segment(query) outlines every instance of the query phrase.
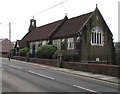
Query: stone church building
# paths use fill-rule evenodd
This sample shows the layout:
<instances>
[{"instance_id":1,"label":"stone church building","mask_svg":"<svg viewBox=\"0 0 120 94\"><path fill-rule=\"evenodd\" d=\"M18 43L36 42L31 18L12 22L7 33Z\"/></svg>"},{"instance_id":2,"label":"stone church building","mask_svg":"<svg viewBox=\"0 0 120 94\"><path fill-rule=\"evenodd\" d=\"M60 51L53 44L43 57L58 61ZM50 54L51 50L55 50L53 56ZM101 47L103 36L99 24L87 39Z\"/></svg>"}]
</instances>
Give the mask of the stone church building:
<instances>
[{"instance_id":1,"label":"stone church building","mask_svg":"<svg viewBox=\"0 0 120 94\"><path fill-rule=\"evenodd\" d=\"M55 45L58 49L70 51L70 52L73 56L77 56L77 61L84 63L94 63L98 62L108 64L115 64L115 51L113 41L113 36L103 17L100 12L97 6L96 6L95 10L86 14L81 15L73 18L68 19L67 15L62 19L45 25L38 27L36 25L36 21L35 19L31 19L30 21L30 25L28 33L20 40L17 41L15 47L18 48L28 47L34 52L35 52L35 48L41 45L50 44L51 44Z\"/></svg>"}]
</instances>

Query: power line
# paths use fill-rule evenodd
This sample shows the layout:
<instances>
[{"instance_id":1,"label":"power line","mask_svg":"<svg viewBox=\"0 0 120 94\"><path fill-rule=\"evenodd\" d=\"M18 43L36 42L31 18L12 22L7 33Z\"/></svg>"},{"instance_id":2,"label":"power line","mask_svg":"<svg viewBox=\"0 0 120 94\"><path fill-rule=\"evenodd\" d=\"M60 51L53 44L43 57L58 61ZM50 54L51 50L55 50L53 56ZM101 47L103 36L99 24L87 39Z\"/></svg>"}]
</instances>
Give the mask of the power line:
<instances>
[{"instance_id":1,"label":"power line","mask_svg":"<svg viewBox=\"0 0 120 94\"><path fill-rule=\"evenodd\" d=\"M16 23L23 21L27 19L35 16L40 14L49 10L62 4L70 0L66 0L64 1L63 1L53 6L46 9L42 11L32 15L22 19L17 21L11 21L14 22L18 22ZM1 22L0 24L2 24Z\"/></svg>"},{"instance_id":2,"label":"power line","mask_svg":"<svg viewBox=\"0 0 120 94\"><path fill-rule=\"evenodd\" d=\"M26 19L40 14L51 9L60 5L68 1L69 0L65 0L65 1L59 3L55 5L44 10L31 16L27 17Z\"/></svg>"}]
</instances>

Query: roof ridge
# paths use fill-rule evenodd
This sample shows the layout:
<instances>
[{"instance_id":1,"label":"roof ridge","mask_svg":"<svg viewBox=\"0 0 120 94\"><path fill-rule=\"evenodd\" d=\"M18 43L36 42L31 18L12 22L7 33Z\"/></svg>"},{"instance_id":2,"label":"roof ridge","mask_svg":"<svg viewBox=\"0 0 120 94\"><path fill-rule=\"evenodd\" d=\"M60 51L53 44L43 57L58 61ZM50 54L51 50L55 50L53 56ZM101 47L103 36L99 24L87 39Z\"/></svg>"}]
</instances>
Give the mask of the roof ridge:
<instances>
[{"instance_id":1,"label":"roof ridge","mask_svg":"<svg viewBox=\"0 0 120 94\"><path fill-rule=\"evenodd\" d=\"M69 17L65 16L64 19L63 18L60 22L55 28L48 36L49 39L51 37L61 28L68 18Z\"/></svg>"},{"instance_id":2,"label":"roof ridge","mask_svg":"<svg viewBox=\"0 0 120 94\"><path fill-rule=\"evenodd\" d=\"M51 24L64 20L62 19L60 20L59 20L52 22L45 24L37 27L35 28L40 28Z\"/></svg>"},{"instance_id":3,"label":"roof ridge","mask_svg":"<svg viewBox=\"0 0 120 94\"><path fill-rule=\"evenodd\" d=\"M63 37L63 36L65 37L66 36L67 37L67 36L73 36L73 34L77 34L79 32L79 30L81 30L86 22L88 21L92 14L95 12L89 12L90 13L82 14L83 15L77 16L77 17L73 17L73 18L71 18L66 21L66 24L60 29L60 32L54 35L53 38L59 38L59 37ZM75 27L73 28L73 27ZM62 32L60 33L60 32ZM78 25L79 24L79 25Z\"/></svg>"},{"instance_id":4,"label":"roof ridge","mask_svg":"<svg viewBox=\"0 0 120 94\"><path fill-rule=\"evenodd\" d=\"M69 20L77 18L83 16L88 15L93 13L94 11L90 12L89 12L78 16L70 18Z\"/></svg>"}]
</instances>

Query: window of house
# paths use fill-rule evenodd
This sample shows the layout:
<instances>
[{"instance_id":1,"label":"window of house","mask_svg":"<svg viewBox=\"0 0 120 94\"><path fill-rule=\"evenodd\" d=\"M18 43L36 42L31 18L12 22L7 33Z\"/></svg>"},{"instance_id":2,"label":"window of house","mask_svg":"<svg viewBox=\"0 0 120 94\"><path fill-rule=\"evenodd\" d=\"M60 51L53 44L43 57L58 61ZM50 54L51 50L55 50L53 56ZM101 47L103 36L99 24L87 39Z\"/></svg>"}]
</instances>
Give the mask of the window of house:
<instances>
[{"instance_id":1,"label":"window of house","mask_svg":"<svg viewBox=\"0 0 120 94\"><path fill-rule=\"evenodd\" d=\"M67 50L68 49L74 49L74 38L68 38L67 42L68 44Z\"/></svg>"},{"instance_id":2,"label":"window of house","mask_svg":"<svg viewBox=\"0 0 120 94\"><path fill-rule=\"evenodd\" d=\"M42 41L42 45L45 45L46 43L46 41Z\"/></svg>"},{"instance_id":3,"label":"window of house","mask_svg":"<svg viewBox=\"0 0 120 94\"><path fill-rule=\"evenodd\" d=\"M37 48L39 46L39 42L35 42L35 47Z\"/></svg>"},{"instance_id":4,"label":"window of house","mask_svg":"<svg viewBox=\"0 0 120 94\"><path fill-rule=\"evenodd\" d=\"M36 42L35 43L35 53L37 50L38 45L39 47L39 41L38 41Z\"/></svg>"},{"instance_id":5,"label":"window of house","mask_svg":"<svg viewBox=\"0 0 120 94\"><path fill-rule=\"evenodd\" d=\"M55 39L57 40L53 40L53 45L57 47L59 49L61 49L61 39Z\"/></svg>"},{"instance_id":6,"label":"window of house","mask_svg":"<svg viewBox=\"0 0 120 94\"><path fill-rule=\"evenodd\" d=\"M31 50L34 44L34 42L30 42L30 48Z\"/></svg>"},{"instance_id":7,"label":"window of house","mask_svg":"<svg viewBox=\"0 0 120 94\"><path fill-rule=\"evenodd\" d=\"M80 37L77 37L76 40L76 49L78 49L79 51L80 47Z\"/></svg>"},{"instance_id":8,"label":"window of house","mask_svg":"<svg viewBox=\"0 0 120 94\"><path fill-rule=\"evenodd\" d=\"M65 50L65 39L62 39L61 42L61 49L64 50Z\"/></svg>"},{"instance_id":9,"label":"window of house","mask_svg":"<svg viewBox=\"0 0 120 94\"><path fill-rule=\"evenodd\" d=\"M95 27L92 29L91 40L91 45L96 45L103 46L103 33L101 29L99 28L101 27Z\"/></svg>"}]
</instances>

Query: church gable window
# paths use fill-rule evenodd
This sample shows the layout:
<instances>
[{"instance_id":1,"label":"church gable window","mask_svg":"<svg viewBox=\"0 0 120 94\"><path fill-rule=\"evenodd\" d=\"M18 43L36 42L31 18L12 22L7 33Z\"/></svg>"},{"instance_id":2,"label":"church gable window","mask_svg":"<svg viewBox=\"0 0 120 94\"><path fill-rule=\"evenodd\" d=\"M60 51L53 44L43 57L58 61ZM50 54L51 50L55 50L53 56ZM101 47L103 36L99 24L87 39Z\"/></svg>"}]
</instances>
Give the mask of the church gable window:
<instances>
[{"instance_id":1,"label":"church gable window","mask_svg":"<svg viewBox=\"0 0 120 94\"><path fill-rule=\"evenodd\" d=\"M99 28L101 27L95 27L92 29L91 40L91 45L94 45L103 46L103 31Z\"/></svg>"}]
</instances>

